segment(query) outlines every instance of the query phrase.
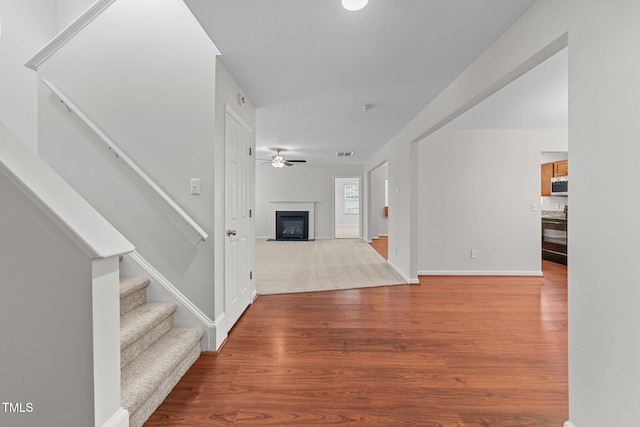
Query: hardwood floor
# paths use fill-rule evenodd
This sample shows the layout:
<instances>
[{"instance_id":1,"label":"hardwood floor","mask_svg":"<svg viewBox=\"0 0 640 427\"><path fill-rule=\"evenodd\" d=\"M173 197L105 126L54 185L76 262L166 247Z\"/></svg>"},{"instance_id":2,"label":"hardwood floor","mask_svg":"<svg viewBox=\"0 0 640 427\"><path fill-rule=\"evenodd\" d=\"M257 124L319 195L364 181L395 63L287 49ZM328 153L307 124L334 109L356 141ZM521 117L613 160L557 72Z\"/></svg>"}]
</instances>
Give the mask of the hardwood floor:
<instances>
[{"instance_id":1,"label":"hardwood floor","mask_svg":"<svg viewBox=\"0 0 640 427\"><path fill-rule=\"evenodd\" d=\"M235 425L258 426L340 425L369 426L561 426L568 417L567 368L567 287L565 266L543 261L544 278L502 277L420 277L420 284L316 293L260 296L239 321L219 355L205 354L193 366L144 426L220 426Z\"/></svg>"},{"instance_id":2,"label":"hardwood floor","mask_svg":"<svg viewBox=\"0 0 640 427\"><path fill-rule=\"evenodd\" d=\"M388 237L386 236L381 236L381 237L373 239L370 245L382 256L385 258L383 259L388 259Z\"/></svg>"}]
</instances>

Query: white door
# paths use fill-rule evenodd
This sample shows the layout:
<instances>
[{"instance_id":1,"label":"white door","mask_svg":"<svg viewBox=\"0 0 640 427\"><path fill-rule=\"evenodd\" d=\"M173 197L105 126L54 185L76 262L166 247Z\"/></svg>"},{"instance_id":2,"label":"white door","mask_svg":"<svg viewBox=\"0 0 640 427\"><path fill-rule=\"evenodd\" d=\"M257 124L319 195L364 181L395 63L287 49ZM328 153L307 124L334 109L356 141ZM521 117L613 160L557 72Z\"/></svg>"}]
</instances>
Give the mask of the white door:
<instances>
[{"instance_id":1,"label":"white door","mask_svg":"<svg viewBox=\"0 0 640 427\"><path fill-rule=\"evenodd\" d=\"M225 260L225 304L229 330L233 326L251 302L251 238L251 217L250 213L251 205L251 191L250 184L252 162L251 151L251 133L231 113L227 112L225 123L226 158L225 165Z\"/></svg>"}]
</instances>

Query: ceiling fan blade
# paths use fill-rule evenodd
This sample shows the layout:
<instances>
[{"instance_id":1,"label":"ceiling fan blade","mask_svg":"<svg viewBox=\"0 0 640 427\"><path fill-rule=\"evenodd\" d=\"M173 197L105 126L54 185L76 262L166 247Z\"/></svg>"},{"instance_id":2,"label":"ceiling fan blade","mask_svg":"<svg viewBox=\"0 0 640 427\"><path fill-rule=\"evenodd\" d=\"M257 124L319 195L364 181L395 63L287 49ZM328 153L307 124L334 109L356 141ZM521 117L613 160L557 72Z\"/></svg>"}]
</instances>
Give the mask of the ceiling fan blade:
<instances>
[{"instance_id":1,"label":"ceiling fan blade","mask_svg":"<svg viewBox=\"0 0 640 427\"><path fill-rule=\"evenodd\" d=\"M293 163L288 162L290 161L286 161L283 163L287 166L293 166Z\"/></svg>"},{"instance_id":2,"label":"ceiling fan blade","mask_svg":"<svg viewBox=\"0 0 640 427\"><path fill-rule=\"evenodd\" d=\"M296 163L306 163L306 160L287 160L287 162Z\"/></svg>"}]
</instances>

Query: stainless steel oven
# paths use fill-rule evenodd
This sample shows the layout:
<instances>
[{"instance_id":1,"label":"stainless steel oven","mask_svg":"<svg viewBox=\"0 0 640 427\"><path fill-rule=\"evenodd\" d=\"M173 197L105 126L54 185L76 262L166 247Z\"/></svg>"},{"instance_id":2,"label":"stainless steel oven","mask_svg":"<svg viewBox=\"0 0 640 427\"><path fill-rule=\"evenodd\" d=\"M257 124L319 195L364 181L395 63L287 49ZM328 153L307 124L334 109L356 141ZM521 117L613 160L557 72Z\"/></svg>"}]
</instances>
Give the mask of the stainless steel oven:
<instances>
[{"instance_id":1,"label":"stainless steel oven","mask_svg":"<svg viewBox=\"0 0 640 427\"><path fill-rule=\"evenodd\" d=\"M558 218L542 218L542 258L548 260L567 265L568 241L567 220Z\"/></svg>"}]
</instances>

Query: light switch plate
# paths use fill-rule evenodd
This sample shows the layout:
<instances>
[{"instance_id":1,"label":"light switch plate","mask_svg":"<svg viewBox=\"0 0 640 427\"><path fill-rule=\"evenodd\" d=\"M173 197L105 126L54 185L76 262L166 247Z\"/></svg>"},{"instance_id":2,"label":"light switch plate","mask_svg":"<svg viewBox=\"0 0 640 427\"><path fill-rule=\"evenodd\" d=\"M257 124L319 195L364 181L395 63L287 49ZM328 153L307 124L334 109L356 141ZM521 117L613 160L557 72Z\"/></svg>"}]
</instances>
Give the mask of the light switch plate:
<instances>
[{"instance_id":1,"label":"light switch plate","mask_svg":"<svg viewBox=\"0 0 640 427\"><path fill-rule=\"evenodd\" d=\"M201 183L200 179L195 178L190 180L190 194L193 195L200 195L201 193Z\"/></svg>"}]
</instances>

